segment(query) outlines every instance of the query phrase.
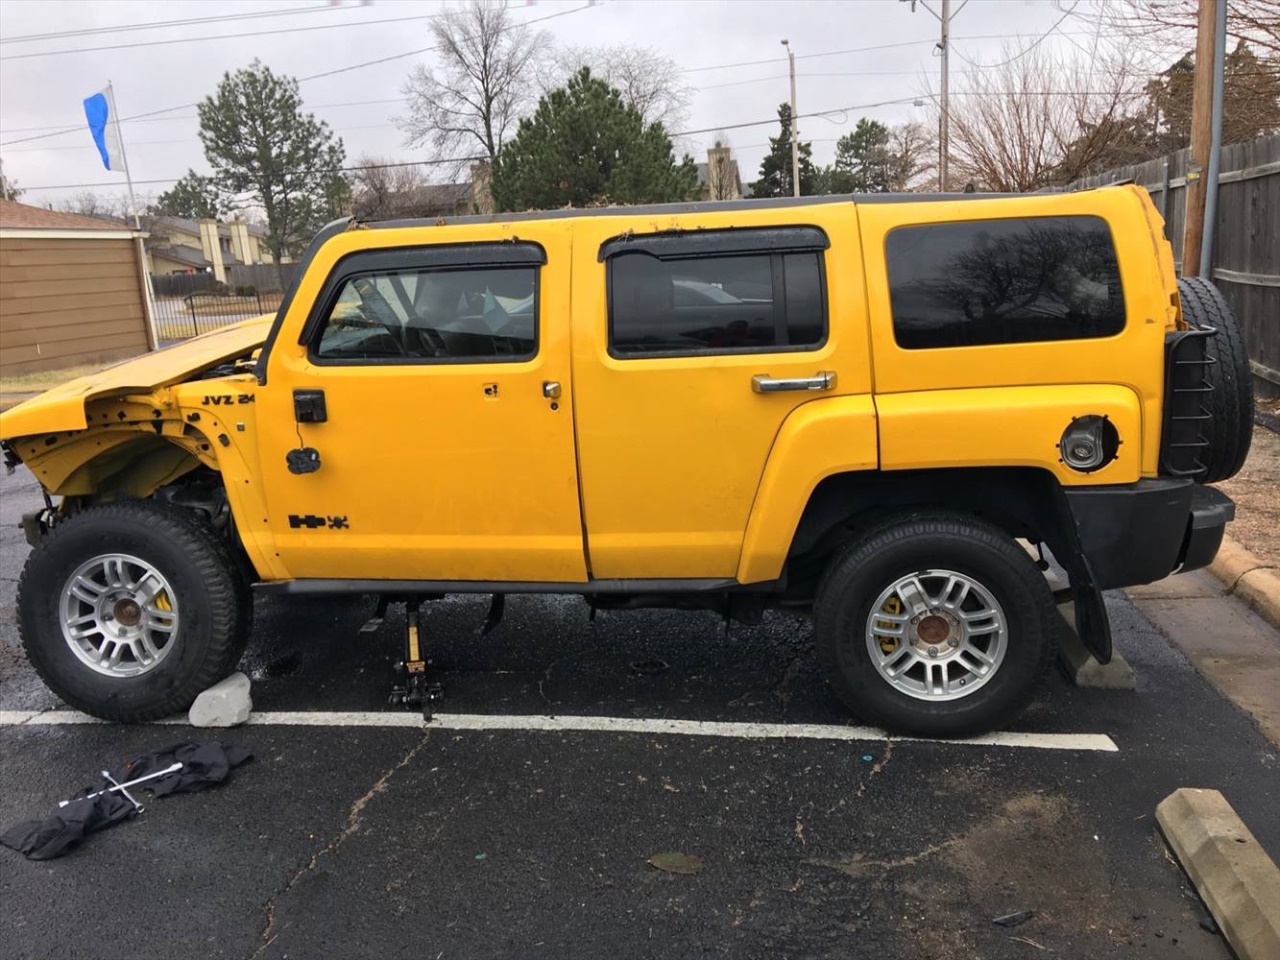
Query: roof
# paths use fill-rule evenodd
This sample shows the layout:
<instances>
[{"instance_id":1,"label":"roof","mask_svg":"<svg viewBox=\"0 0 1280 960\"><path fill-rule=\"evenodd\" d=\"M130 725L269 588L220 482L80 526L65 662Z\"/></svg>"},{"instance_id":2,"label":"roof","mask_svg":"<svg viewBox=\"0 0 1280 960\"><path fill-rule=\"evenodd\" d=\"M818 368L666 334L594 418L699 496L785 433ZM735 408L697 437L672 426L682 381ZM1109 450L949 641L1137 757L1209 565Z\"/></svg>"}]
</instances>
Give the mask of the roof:
<instances>
[{"instance_id":1,"label":"roof","mask_svg":"<svg viewBox=\"0 0 1280 960\"><path fill-rule=\"evenodd\" d=\"M454 183L450 184L426 184L421 187L422 206L432 209L451 209L470 201L472 196L472 185L468 183Z\"/></svg>"},{"instance_id":2,"label":"roof","mask_svg":"<svg viewBox=\"0 0 1280 960\"><path fill-rule=\"evenodd\" d=\"M151 250L152 256L187 264L193 267L209 267L211 263L200 250L180 244L172 245L167 244L155 246Z\"/></svg>"},{"instance_id":3,"label":"roof","mask_svg":"<svg viewBox=\"0 0 1280 960\"><path fill-rule=\"evenodd\" d=\"M118 232L124 227L119 223L76 214L49 210L12 201L0 199L0 229L92 230Z\"/></svg>"}]
</instances>

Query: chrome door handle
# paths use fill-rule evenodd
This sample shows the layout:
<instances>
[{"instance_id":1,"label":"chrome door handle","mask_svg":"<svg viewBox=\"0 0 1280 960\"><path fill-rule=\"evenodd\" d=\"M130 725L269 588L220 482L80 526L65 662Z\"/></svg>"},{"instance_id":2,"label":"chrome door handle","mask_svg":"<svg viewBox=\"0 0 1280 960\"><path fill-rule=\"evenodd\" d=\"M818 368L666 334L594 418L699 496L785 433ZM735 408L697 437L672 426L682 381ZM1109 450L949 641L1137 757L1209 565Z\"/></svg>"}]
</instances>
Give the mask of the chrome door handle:
<instances>
[{"instance_id":1,"label":"chrome door handle","mask_svg":"<svg viewBox=\"0 0 1280 960\"><path fill-rule=\"evenodd\" d=\"M543 397L549 399L558 399L561 395L562 390L561 385L558 381L544 381L542 387Z\"/></svg>"},{"instance_id":2,"label":"chrome door handle","mask_svg":"<svg viewBox=\"0 0 1280 960\"><path fill-rule=\"evenodd\" d=\"M758 393L768 393L786 391L809 391L828 390L834 387L837 374L833 371L822 371L812 377L788 378L773 378L766 374L759 374L752 377L752 391Z\"/></svg>"}]
</instances>

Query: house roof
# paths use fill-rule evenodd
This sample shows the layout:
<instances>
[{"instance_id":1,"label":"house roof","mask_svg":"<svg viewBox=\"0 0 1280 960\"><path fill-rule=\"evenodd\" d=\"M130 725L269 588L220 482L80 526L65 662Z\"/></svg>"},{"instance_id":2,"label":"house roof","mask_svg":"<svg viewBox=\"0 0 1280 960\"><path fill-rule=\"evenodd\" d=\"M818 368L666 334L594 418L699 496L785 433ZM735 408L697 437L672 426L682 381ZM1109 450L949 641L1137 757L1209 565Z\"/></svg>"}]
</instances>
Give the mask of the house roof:
<instances>
[{"instance_id":1,"label":"house roof","mask_svg":"<svg viewBox=\"0 0 1280 960\"><path fill-rule=\"evenodd\" d=\"M424 205L433 209L451 209L462 203L470 201L472 194L472 183L453 183L451 184L428 184L421 187Z\"/></svg>"},{"instance_id":2,"label":"house roof","mask_svg":"<svg viewBox=\"0 0 1280 960\"><path fill-rule=\"evenodd\" d=\"M168 260L187 264L193 267L209 267L211 263L200 250L180 244L169 245L169 244L154 246L151 251L154 257L160 257Z\"/></svg>"},{"instance_id":3,"label":"house roof","mask_svg":"<svg viewBox=\"0 0 1280 960\"><path fill-rule=\"evenodd\" d=\"M0 199L0 229L94 230L118 232L124 227L119 223L80 215L49 210L12 201Z\"/></svg>"}]
</instances>

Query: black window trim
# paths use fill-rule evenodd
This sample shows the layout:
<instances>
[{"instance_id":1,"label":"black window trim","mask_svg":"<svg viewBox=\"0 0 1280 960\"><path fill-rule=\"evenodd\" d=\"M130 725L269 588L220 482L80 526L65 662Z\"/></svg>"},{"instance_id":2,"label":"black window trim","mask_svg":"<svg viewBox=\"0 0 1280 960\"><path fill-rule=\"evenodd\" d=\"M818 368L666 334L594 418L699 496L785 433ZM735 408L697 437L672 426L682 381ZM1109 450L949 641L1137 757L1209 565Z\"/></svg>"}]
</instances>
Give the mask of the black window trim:
<instances>
[{"instance_id":1,"label":"black window trim","mask_svg":"<svg viewBox=\"0 0 1280 960\"><path fill-rule=\"evenodd\" d=\"M1047 214L989 217L955 220L939 220L897 224L885 233L882 252L886 290L889 296L889 318L896 349L905 351L977 349L996 347L1019 347L1031 345L1052 345L1069 343L1106 341L1123 335L1130 325L1125 291L1124 270L1111 220L1099 213L1055 213ZM893 285L889 267L888 245L890 236L900 230L995 222L1024 222L1030 220L1061 220L1065 219L1098 220L1105 226L1115 255L1117 277L1120 283L1123 322L1117 331L1100 336L1053 339L1034 339L975 344L908 346L901 343L898 337L898 325L892 309Z\"/></svg>"},{"instance_id":2,"label":"black window trim","mask_svg":"<svg viewBox=\"0 0 1280 960\"><path fill-rule=\"evenodd\" d=\"M748 227L717 229L676 230L650 234L622 234L604 241L598 252L598 262L605 262L618 254L642 252L661 260L679 260L752 254L793 253L824 251L831 246L826 233L821 227L806 225L793 225L777 227Z\"/></svg>"},{"instance_id":3,"label":"black window trim","mask_svg":"<svg viewBox=\"0 0 1280 960\"><path fill-rule=\"evenodd\" d=\"M685 231L650 235L625 235L608 240L601 247L598 261L606 264L607 353L615 360L661 359L665 358L810 353L823 349L829 341L830 324L825 252L830 246L825 231L817 227L765 227L724 230ZM788 335L783 258L785 254L817 253L822 337L814 344L734 347L704 349L620 351L615 348L615 319L613 305L613 261L620 254L647 255L664 262L747 256L768 256L770 262L775 336L781 329L784 341ZM794 245L753 242L748 234L791 239ZM713 242L728 234L736 235L730 244ZM777 296L781 285L783 296ZM656 245L659 253L651 252Z\"/></svg>"},{"instance_id":4,"label":"black window trim","mask_svg":"<svg viewBox=\"0 0 1280 960\"><path fill-rule=\"evenodd\" d=\"M309 363L318 366L435 366L525 363L537 359L541 349L541 298L542 268L548 262L544 247L535 242L515 240L441 245L420 245L357 251L343 257L332 268L299 337L299 343L306 346ZM353 358L321 357L317 351L329 317L347 282L363 276L446 270L481 270L503 267L534 267L534 351L526 356L500 357L416 357L404 356Z\"/></svg>"}]
</instances>

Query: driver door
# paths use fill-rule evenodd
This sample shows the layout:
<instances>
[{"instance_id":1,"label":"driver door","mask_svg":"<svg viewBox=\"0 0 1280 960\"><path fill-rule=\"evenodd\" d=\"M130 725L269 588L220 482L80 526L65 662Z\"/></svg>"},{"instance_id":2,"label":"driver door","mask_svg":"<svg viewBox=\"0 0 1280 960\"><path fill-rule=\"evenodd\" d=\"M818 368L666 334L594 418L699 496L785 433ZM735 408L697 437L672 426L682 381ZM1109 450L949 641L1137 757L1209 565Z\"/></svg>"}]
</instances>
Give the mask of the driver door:
<instances>
[{"instance_id":1,"label":"driver door","mask_svg":"<svg viewBox=\"0 0 1280 960\"><path fill-rule=\"evenodd\" d=\"M569 352L569 233L554 225L537 236L522 230L521 242L436 244L368 249L371 234L384 242L421 235L421 228L367 232L360 250L347 254L322 247L307 276L333 262L298 336L280 335L267 360L268 384L259 393L262 468L276 553L293 578L582 582L586 577L572 427ZM290 453L307 447L318 452L319 469L307 473L308 456Z\"/></svg>"}]
</instances>

